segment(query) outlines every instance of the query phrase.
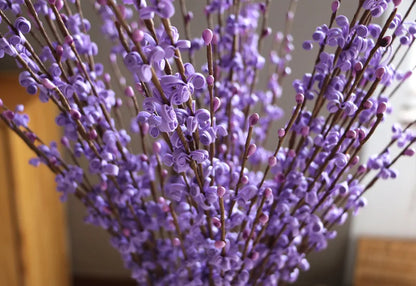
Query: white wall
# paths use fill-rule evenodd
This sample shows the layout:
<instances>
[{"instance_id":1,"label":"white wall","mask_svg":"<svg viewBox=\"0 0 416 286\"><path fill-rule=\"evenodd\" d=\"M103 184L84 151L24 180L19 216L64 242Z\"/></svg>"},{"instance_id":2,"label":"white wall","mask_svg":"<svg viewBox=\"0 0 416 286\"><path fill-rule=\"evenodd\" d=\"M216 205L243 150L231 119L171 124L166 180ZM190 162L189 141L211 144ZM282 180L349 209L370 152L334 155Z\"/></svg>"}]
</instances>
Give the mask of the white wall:
<instances>
[{"instance_id":1,"label":"white wall","mask_svg":"<svg viewBox=\"0 0 416 286\"><path fill-rule=\"evenodd\" d=\"M404 157L398 161L394 168L399 172L398 178L394 180L379 180L374 187L364 196L368 199L369 205L361 210L358 216L353 219L351 224L350 237L348 256L348 262L346 268L344 281L348 284L352 284L353 268L357 239L363 236L372 236L394 238L409 238L416 239L416 162L415 158ZM402 121L404 117L416 119L416 110L413 105L416 99L416 87L414 75L398 92L393 98L392 103L394 107L393 113L386 118L385 123L374 135L374 137L365 149L363 155L367 157L383 149L392 134L391 129L392 124L396 122ZM416 54L414 50L402 66L403 69L412 69L416 64ZM400 150L396 147L391 149L391 154L396 154ZM415 128L412 129L416 132Z\"/></svg>"}]
</instances>

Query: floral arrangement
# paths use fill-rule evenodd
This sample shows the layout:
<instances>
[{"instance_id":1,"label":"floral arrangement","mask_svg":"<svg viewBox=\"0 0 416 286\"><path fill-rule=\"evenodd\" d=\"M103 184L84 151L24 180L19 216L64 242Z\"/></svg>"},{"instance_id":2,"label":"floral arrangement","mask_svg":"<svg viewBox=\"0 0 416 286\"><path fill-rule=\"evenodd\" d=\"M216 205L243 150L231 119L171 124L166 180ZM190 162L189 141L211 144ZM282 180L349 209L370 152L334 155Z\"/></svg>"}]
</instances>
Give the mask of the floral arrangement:
<instances>
[{"instance_id":1,"label":"floral arrangement","mask_svg":"<svg viewBox=\"0 0 416 286\"><path fill-rule=\"evenodd\" d=\"M408 20L415 2L402 14L396 12L401 0L358 0L355 14L348 18L341 14L341 0L328 3L329 21L316 29L303 45L303 49L317 54L313 69L293 82L293 90L284 91L284 96L293 96L293 110L285 110L290 119L275 130L274 125L284 114L276 103L283 94L282 83L290 72L289 65L293 48L291 29L298 0L291 0L283 32L273 32L268 23L271 1L227 0L207 0L204 6L207 28L194 39L191 35L192 12L188 11L184 0L176 1L183 20L181 32L169 21L176 11L172 0L100 0L83 3L79 0L0 0L1 31L0 38L0 57L7 55L14 58L23 71L19 75L19 83L43 102L56 105L59 111L55 121L64 131L59 143L45 144L29 126L29 120L21 104L12 110L0 101L0 119L19 136L36 154L29 164L45 164L56 176L57 189L64 201L71 193L84 203L88 212L86 221L110 232L112 245L119 250L127 267L139 285L274 285L296 281L300 271L309 269L307 253L325 249L329 240L336 236L335 226L344 223L349 215L366 205L364 195L378 180L397 177L392 167L400 157L414 155L412 145L416 139L410 128L415 122L402 127L394 125L392 136L385 149L362 162L358 155L391 108L390 99L413 71L399 69L415 40L416 23ZM83 4L93 5L102 19L102 33L111 45L110 69L97 62L98 47L89 34L92 23L84 16ZM259 87L257 83L266 66L269 70L267 86ZM271 38L274 43L268 57L264 57L264 42ZM199 68L195 63L196 54L207 59ZM390 147L396 144L401 148L398 154L391 154ZM130 109L132 115L127 125L124 119ZM68 155L62 157L58 149Z\"/></svg>"}]
</instances>

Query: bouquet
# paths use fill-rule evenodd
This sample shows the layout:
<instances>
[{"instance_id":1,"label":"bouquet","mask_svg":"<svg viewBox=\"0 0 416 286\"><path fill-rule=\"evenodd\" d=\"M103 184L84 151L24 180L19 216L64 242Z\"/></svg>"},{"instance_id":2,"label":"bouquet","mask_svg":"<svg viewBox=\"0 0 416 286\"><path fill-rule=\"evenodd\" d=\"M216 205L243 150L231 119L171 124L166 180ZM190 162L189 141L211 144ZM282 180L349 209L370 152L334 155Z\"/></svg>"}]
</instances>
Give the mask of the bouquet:
<instances>
[{"instance_id":1,"label":"bouquet","mask_svg":"<svg viewBox=\"0 0 416 286\"><path fill-rule=\"evenodd\" d=\"M111 243L120 253L126 266L139 285L279 285L296 281L300 272L309 269L307 256L310 252L323 250L336 235L335 226L344 223L349 215L366 205L365 194L380 179L396 178L397 174L392 167L399 158L413 155L416 136L411 130L416 121L403 125L393 125L393 132L384 149L365 160L360 160L360 152L392 108L390 101L413 70L402 70L401 66L415 41L416 22L407 18L415 12L413 0L403 13L398 13L401 0L357 0L355 14L343 16L341 0L328 3L328 21L315 29L302 45L303 49L316 56L315 65L292 83L293 89L283 91L282 84L290 73L289 65L294 47L291 29L298 1L290 0L284 31L273 31L268 25L272 0L208 0L202 5L207 29L192 32L193 13L187 9L185 0L101 0L95 1L65 0L0 0L0 57L11 56L21 69L18 80L30 96L38 96L40 101L55 105L59 113L54 122L63 129L63 136L53 143L46 143L32 130L23 106L9 107L0 100L0 120L20 137L36 154L29 163L35 166L45 164L56 176L57 189L63 201L70 195L75 195L87 208L87 222L105 229L111 236ZM99 48L89 34L92 24L83 12L83 5L92 5L102 19L101 32L111 46L108 67L98 62ZM284 110L277 106L281 96L293 98L293 109ZM170 22L177 9L183 20L178 29ZM205 58L202 67L196 64L196 56ZM259 86L260 78L268 77L266 86ZM265 41L273 42L271 51L265 49ZM399 153L390 152L393 145L399 145ZM288 120L280 121L285 111Z\"/></svg>"}]
</instances>

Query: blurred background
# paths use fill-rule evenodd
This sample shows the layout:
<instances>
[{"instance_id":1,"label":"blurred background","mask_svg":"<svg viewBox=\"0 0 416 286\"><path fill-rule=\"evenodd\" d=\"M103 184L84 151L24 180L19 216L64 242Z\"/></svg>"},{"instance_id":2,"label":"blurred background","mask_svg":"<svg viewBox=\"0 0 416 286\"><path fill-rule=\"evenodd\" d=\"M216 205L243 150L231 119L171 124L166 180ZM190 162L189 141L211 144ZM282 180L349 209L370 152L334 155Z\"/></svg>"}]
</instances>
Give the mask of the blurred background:
<instances>
[{"instance_id":1,"label":"blurred background","mask_svg":"<svg viewBox=\"0 0 416 286\"><path fill-rule=\"evenodd\" d=\"M400 175L398 180L379 182L367 196L369 205L361 211L358 218L353 218L338 230L337 238L331 241L327 250L310 256L311 270L301 274L300 279L295 285L318 286L360 285L354 278L359 260L356 254L363 255L364 269L368 259L376 259L378 253L388 261L394 264L391 276L411 277L405 279L404 285L416 285L416 265L412 260L416 260L416 251L413 242L416 238L416 164L415 159L405 159L397 165ZM63 227L55 237L64 241L54 246L63 248L58 258L66 269L61 275L70 275L73 286L135 285L129 278L129 272L123 268L123 264L117 252L110 245L106 233L100 229L82 223L85 213L82 205L74 198L70 198L65 205L65 211L52 209L47 215L42 214L42 210L34 211L42 218L59 215L60 219L51 224ZM310 38L316 26L327 23L329 19L330 1L323 0L299 1L293 28L295 50L291 66L292 74L286 81L282 99L279 104L284 110L291 110L294 95L291 85L293 79L301 77L303 73L311 71L315 53L305 52L300 48L303 41ZM36 222L25 221L29 229L22 232L22 217L19 213L28 199L13 195L16 186L13 182L6 186L0 182L0 193L9 195L0 197L11 202L6 213L0 211L0 223L4 225L6 215L10 222L10 226L18 239L8 245L4 233L0 238L0 261L4 262L12 248L17 256L28 251L25 237L32 237L29 231L43 232L43 225L31 226ZM364 156L381 150L389 135L392 122L402 121L410 114L416 118L412 103L416 97L416 86L409 84L399 91L406 96L397 96L394 100L395 112L378 132L364 152ZM93 39L97 42L101 55L108 55L108 46L100 35L100 23L89 3L84 3L87 10L85 14L92 24ZM202 10L203 1L187 1L188 9L194 12L195 17L191 23L193 36L199 36L206 26ZM285 16L289 1L273 1L270 24L274 32L284 26ZM17 85L17 76L10 79L9 75L18 73L13 64L8 63L0 61L1 97L5 95L4 85L8 82ZM24 172L23 179L33 185L40 171L20 165L13 168L18 172ZM4 150L14 146L2 125L0 136L1 162L7 162ZM342 12L350 16L355 9L357 1L342 1ZM15 285L3 284L1 275L10 275L0 271L0 285L11 286L33 285L25 283L25 278L18 277ZM16 261L16 272L23 276L27 269ZM0 180L11 170L5 170L3 164L0 168ZM182 19L176 17L172 22L182 29ZM38 285L63 286L50 281ZM56 196L50 200L48 204L58 204ZM386 280L382 273L375 273L375 277L382 277ZM28 172L38 174L29 179ZM103 64L108 64L108 58L102 58ZM45 126L45 122L39 120L39 126ZM388 285L399 285L391 280ZM54 241L44 249L53 247ZM51 134L48 126L45 132ZM5 142L9 142L9 147L5 146ZM43 263L40 259L34 263ZM21 244L27 248L20 249ZM374 285L382 285L376 281ZM285 124L283 119L279 124ZM37 255L47 255L42 252ZM41 189L46 192L51 190ZM18 149L17 153L23 152Z\"/></svg>"}]
</instances>

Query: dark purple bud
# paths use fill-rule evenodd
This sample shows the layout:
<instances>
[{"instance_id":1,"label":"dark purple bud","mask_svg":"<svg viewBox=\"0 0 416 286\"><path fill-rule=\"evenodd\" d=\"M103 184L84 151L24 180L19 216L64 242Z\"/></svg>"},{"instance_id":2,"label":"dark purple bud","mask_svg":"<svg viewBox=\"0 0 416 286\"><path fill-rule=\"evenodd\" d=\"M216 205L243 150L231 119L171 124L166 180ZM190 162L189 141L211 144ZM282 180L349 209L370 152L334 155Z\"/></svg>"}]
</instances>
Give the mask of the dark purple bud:
<instances>
[{"instance_id":1,"label":"dark purple bud","mask_svg":"<svg viewBox=\"0 0 416 286\"><path fill-rule=\"evenodd\" d=\"M363 104L363 108L366 109L370 109L373 105L373 103L369 100L365 101Z\"/></svg>"},{"instance_id":2,"label":"dark purple bud","mask_svg":"<svg viewBox=\"0 0 416 286\"><path fill-rule=\"evenodd\" d=\"M257 124L259 120L260 117L259 117L258 113L256 113L252 114L249 118L249 126L251 127Z\"/></svg>"},{"instance_id":3,"label":"dark purple bud","mask_svg":"<svg viewBox=\"0 0 416 286\"><path fill-rule=\"evenodd\" d=\"M243 177L242 175L241 182L244 186L245 185L248 184L249 180L247 176L245 174Z\"/></svg>"},{"instance_id":4,"label":"dark purple bud","mask_svg":"<svg viewBox=\"0 0 416 286\"><path fill-rule=\"evenodd\" d=\"M365 131L363 129L359 129L357 130L358 134L358 139L361 141L365 139L366 135Z\"/></svg>"},{"instance_id":5,"label":"dark purple bud","mask_svg":"<svg viewBox=\"0 0 416 286\"><path fill-rule=\"evenodd\" d=\"M359 161L359 156L357 155L353 157L350 163L350 166L352 166L356 165Z\"/></svg>"},{"instance_id":6,"label":"dark purple bud","mask_svg":"<svg viewBox=\"0 0 416 286\"><path fill-rule=\"evenodd\" d=\"M363 65L362 62L358 62L354 64L354 70L357 72L362 70L363 69Z\"/></svg>"},{"instance_id":7,"label":"dark purple bud","mask_svg":"<svg viewBox=\"0 0 416 286\"><path fill-rule=\"evenodd\" d=\"M60 58L63 54L64 50L62 46L60 45L59 44L56 48L56 50L55 50L58 57Z\"/></svg>"},{"instance_id":8,"label":"dark purple bud","mask_svg":"<svg viewBox=\"0 0 416 286\"><path fill-rule=\"evenodd\" d=\"M357 172L358 174L362 174L366 172L367 168L366 165L362 164L364 165L360 165L358 168Z\"/></svg>"},{"instance_id":9,"label":"dark purple bud","mask_svg":"<svg viewBox=\"0 0 416 286\"><path fill-rule=\"evenodd\" d=\"M264 225L268 222L269 218L267 214L262 213L259 218L259 222L263 225Z\"/></svg>"},{"instance_id":10,"label":"dark purple bud","mask_svg":"<svg viewBox=\"0 0 416 286\"><path fill-rule=\"evenodd\" d=\"M222 227L221 226L221 222L219 218L215 217L213 217L212 220L213 225L218 228Z\"/></svg>"},{"instance_id":11,"label":"dark purple bud","mask_svg":"<svg viewBox=\"0 0 416 286\"><path fill-rule=\"evenodd\" d=\"M264 37L268 36L272 33L272 29L269 27L265 28L262 32L262 37Z\"/></svg>"},{"instance_id":12,"label":"dark purple bud","mask_svg":"<svg viewBox=\"0 0 416 286\"><path fill-rule=\"evenodd\" d=\"M95 129L91 129L88 134L88 139L93 140L95 140L98 136L97 131Z\"/></svg>"},{"instance_id":13,"label":"dark purple bud","mask_svg":"<svg viewBox=\"0 0 416 286\"><path fill-rule=\"evenodd\" d=\"M346 133L346 138L353 139L355 139L357 137L357 133L353 130L348 130Z\"/></svg>"},{"instance_id":14,"label":"dark purple bud","mask_svg":"<svg viewBox=\"0 0 416 286\"><path fill-rule=\"evenodd\" d=\"M81 117L81 113L79 111L75 109L71 109L70 112L71 118L74 120L79 120Z\"/></svg>"},{"instance_id":15,"label":"dark purple bud","mask_svg":"<svg viewBox=\"0 0 416 286\"><path fill-rule=\"evenodd\" d=\"M415 150L412 148L408 148L404 151L404 155L409 156L413 156L415 154Z\"/></svg>"},{"instance_id":16,"label":"dark purple bud","mask_svg":"<svg viewBox=\"0 0 416 286\"><path fill-rule=\"evenodd\" d=\"M69 45L72 45L74 41L72 36L71 35L67 35L65 38L65 43Z\"/></svg>"},{"instance_id":17,"label":"dark purple bud","mask_svg":"<svg viewBox=\"0 0 416 286\"><path fill-rule=\"evenodd\" d=\"M396 7L400 5L402 1L403 0L393 0L393 2Z\"/></svg>"}]
</instances>

